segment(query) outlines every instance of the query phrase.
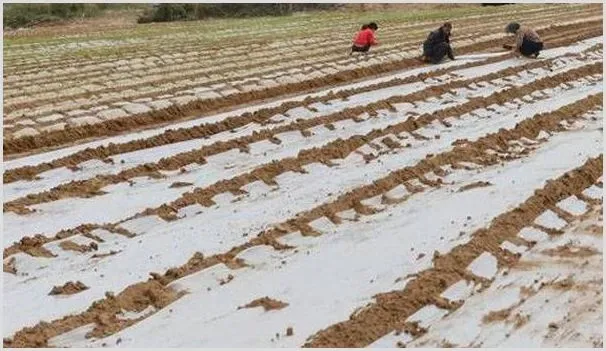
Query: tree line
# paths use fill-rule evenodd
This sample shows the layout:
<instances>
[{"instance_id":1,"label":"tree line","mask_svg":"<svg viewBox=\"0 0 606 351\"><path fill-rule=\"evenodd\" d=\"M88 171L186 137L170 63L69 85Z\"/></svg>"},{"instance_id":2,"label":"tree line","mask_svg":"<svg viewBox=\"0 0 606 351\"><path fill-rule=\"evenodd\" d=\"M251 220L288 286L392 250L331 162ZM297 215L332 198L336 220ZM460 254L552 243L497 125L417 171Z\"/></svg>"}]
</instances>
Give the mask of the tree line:
<instances>
[{"instance_id":1,"label":"tree line","mask_svg":"<svg viewBox=\"0 0 606 351\"><path fill-rule=\"evenodd\" d=\"M3 28L11 28L28 27L48 23L84 18L94 17L103 14L106 10L126 9L131 8L142 12L138 19L138 23L161 22L196 20L201 20L209 18L239 18L263 16L284 16L300 11L328 10L338 8L341 4L317 3L198 3L189 4L183 3L142 4L112 3L107 4L101 3L9 3L3 5Z\"/></svg>"},{"instance_id":2,"label":"tree line","mask_svg":"<svg viewBox=\"0 0 606 351\"><path fill-rule=\"evenodd\" d=\"M182 4L169 3L155 5L140 17L138 23L179 21L194 20L200 20L210 18L239 18L263 16L282 16L289 15L295 12L300 11L327 10L337 8L340 4L318 3L252 3L222 3Z\"/></svg>"}]
</instances>

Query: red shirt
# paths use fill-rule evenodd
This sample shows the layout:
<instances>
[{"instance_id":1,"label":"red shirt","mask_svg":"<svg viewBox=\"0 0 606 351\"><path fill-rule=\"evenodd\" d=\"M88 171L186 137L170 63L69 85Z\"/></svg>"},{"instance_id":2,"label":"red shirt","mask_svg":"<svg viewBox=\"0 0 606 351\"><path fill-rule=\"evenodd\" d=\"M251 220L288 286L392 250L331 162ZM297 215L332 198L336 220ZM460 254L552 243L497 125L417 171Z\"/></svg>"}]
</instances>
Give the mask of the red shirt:
<instances>
[{"instance_id":1,"label":"red shirt","mask_svg":"<svg viewBox=\"0 0 606 351\"><path fill-rule=\"evenodd\" d=\"M377 44L374 33L370 28L359 31L356 35L354 40L354 44L357 46L375 45Z\"/></svg>"}]
</instances>

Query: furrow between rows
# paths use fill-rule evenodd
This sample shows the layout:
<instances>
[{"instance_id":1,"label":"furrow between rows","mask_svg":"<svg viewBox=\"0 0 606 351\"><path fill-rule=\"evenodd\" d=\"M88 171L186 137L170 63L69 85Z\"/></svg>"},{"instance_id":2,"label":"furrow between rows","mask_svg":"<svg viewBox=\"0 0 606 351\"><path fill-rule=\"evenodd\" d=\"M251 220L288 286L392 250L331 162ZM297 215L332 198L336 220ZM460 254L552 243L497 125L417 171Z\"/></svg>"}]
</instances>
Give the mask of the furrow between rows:
<instances>
[{"instance_id":1,"label":"furrow between rows","mask_svg":"<svg viewBox=\"0 0 606 351\"><path fill-rule=\"evenodd\" d=\"M9 140L5 140L4 147L5 154L14 154L18 152L31 151L42 148L64 144L68 141L79 140L96 136L114 135L122 132L143 126L179 119L192 115L219 109L223 107L270 97L278 94L293 93L320 87L340 81L356 79L360 77L418 65L419 63L411 59L361 68L349 71L343 71L323 77L300 83L285 84L278 87L232 95L226 98L190 102L182 107L172 106L164 110L139 115L135 115L104 122L94 125L71 128L53 132L44 133L35 137L25 137ZM488 47L495 46L495 41L463 47L460 52L470 52ZM557 30L567 30L584 25L559 26ZM550 33L557 29L553 28ZM588 26L592 26L591 21Z\"/></svg>"},{"instance_id":2,"label":"furrow between rows","mask_svg":"<svg viewBox=\"0 0 606 351\"><path fill-rule=\"evenodd\" d=\"M450 151L429 157L414 166L406 167L375 181L371 184L358 188L340 196L335 201L320 206L312 210L302 212L272 229L265 231L245 244L234 248L226 253L207 257L197 254L187 264L160 275L155 274L152 280L131 285L121 293L96 302L85 312L55 320L49 323L41 323L32 328L25 328L16 333L13 338L4 340L4 346L45 346L50 338L81 326L92 323L96 325L90 336L106 336L140 321L140 319L123 320L116 317L124 309L139 312L151 305L159 309L171 303L183 295L170 289L165 286L178 279L219 263L223 263L235 268L243 264L236 256L245 249L258 245L269 245L281 249L285 249L284 245L278 244L276 240L288 233L299 231L303 234L312 234L310 223L322 217L336 219L335 214L352 208L363 215L370 212L360 201L382 194L397 185L416 179L421 179L428 185L439 186L440 182L432 182L423 176L429 172L442 173L441 167L448 165L455 166L464 162L470 162L486 166L510 161L511 157L486 152L490 150L507 148L507 142L527 138L536 138L540 131L563 131L562 121L580 119L582 113L602 104L602 95L596 95L584 99L555 111L538 115L519 123L512 130L503 130L483 137L475 141L457 145ZM602 167L600 158L588 162L589 172L571 173L574 179L579 177L585 180L598 177ZM555 197L546 197L539 193L533 197L531 202L543 205L553 201ZM547 186L548 192L553 188L559 189L558 198L569 191L557 181ZM445 267L449 254L438 257L436 266ZM382 334L375 328L370 328L359 338L367 338L369 334ZM378 310L383 312L383 308L370 309L359 312L358 316ZM350 340L327 338L338 344L343 344ZM416 285L415 281L425 279L424 273L405 288ZM321 342L327 339L316 337ZM584 185L580 181L576 186Z\"/></svg>"}]
</instances>

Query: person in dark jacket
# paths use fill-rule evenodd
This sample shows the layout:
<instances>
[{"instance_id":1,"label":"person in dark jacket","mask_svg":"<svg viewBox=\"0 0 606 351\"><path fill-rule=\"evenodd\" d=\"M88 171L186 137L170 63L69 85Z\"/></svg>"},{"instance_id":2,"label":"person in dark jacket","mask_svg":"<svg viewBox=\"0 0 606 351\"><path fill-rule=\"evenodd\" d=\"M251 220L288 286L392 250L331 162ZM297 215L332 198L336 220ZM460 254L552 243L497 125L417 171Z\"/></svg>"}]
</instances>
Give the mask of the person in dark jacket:
<instances>
[{"instance_id":1,"label":"person in dark jacket","mask_svg":"<svg viewBox=\"0 0 606 351\"><path fill-rule=\"evenodd\" d=\"M517 56L521 55L528 57L537 58L541 50L543 50L544 45L536 31L526 26L521 26L519 23L513 22L507 25L505 29L506 32L515 35L515 43L511 47L512 53ZM509 45L503 47L509 48Z\"/></svg>"},{"instance_id":2,"label":"person in dark jacket","mask_svg":"<svg viewBox=\"0 0 606 351\"><path fill-rule=\"evenodd\" d=\"M452 25L450 22L445 22L441 27L436 30L431 32L423 45L423 61L430 62L435 64L440 62L445 56L454 61L454 57L452 49L450 45L450 40Z\"/></svg>"}]
</instances>

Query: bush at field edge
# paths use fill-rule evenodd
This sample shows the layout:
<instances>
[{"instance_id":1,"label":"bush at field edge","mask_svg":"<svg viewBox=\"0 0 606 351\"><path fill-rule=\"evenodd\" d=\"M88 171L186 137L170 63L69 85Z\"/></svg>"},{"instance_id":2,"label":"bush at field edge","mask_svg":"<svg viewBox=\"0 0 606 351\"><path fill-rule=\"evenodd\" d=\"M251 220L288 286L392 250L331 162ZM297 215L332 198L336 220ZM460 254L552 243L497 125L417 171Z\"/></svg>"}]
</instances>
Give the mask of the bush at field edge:
<instances>
[{"instance_id":1,"label":"bush at field edge","mask_svg":"<svg viewBox=\"0 0 606 351\"><path fill-rule=\"evenodd\" d=\"M3 5L3 28L10 28L31 27L39 24L56 22L78 18L88 18L97 16L110 9L118 9L134 7L148 6L149 5L129 4L107 4L101 3L97 4L91 3L34 3L30 4L24 3L9 3Z\"/></svg>"},{"instance_id":2,"label":"bush at field edge","mask_svg":"<svg viewBox=\"0 0 606 351\"><path fill-rule=\"evenodd\" d=\"M139 17L138 23L163 22L198 20L209 18L238 18L268 16L280 16L289 15L296 11L323 10L338 8L339 4L274 3L225 3L177 4L175 3L155 5L152 9L148 9L143 15Z\"/></svg>"}]
</instances>

